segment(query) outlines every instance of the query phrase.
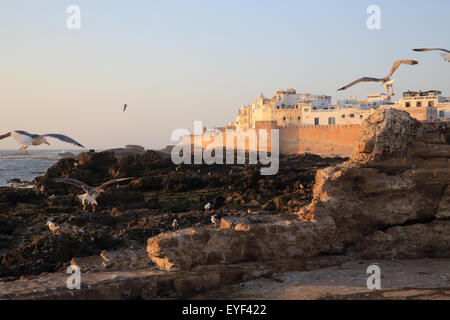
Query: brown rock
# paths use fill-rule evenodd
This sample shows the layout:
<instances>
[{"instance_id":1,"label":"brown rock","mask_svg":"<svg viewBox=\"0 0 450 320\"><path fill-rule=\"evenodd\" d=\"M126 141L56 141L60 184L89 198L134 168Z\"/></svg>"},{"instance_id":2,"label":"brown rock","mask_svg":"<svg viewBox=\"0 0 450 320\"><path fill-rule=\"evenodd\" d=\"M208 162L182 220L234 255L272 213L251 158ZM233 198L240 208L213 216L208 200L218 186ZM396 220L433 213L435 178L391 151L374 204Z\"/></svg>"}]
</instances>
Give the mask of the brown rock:
<instances>
[{"instance_id":1,"label":"brown rock","mask_svg":"<svg viewBox=\"0 0 450 320\"><path fill-rule=\"evenodd\" d=\"M416 259L425 257L446 258L450 257L450 221L435 221L430 223L425 223L406 226L393 227L384 232L379 231L361 240L355 245L349 248L348 254L352 256L356 256L360 258L387 258Z\"/></svg>"},{"instance_id":2,"label":"brown rock","mask_svg":"<svg viewBox=\"0 0 450 320\"><path fill-rule=\"evenodd\" d=\"M274 217L268 218L269 223L252 223L249 228L243 228L239 223L234 230L230 228L226 229L207 228L203 227L186 229L170 233L165 233L149 239L147 249L149 257L160 269L170 270L174 269L189 270L198 265L232 264L247 261L266 261L314 256L329 251L330 236L335 228L332 221L323 221L319 223L307 223L297 220L287 220L280 218L274 222ZM229 220L228 225L234 225Z\"/></svg>"},{"instance_id":3,"label":"brown rock","mask_svg":"<svg viewBox=\"0 0 450 320\"><path fill-rule=\"evenodd\" d=\"M440 234L433 234L438 230L447 230L444 226L429 223L437 219L448 219L450 212L450 192L448 186L450 179L448 172L450 149L442 135L449 131L450 125L439 123L422 123L410 118L408 114L397 110L378 110L364 124L361 137L355 144L355 153L349 162L321 170L316 173L316 181L313 191L313 202L297 214L303 219L314 219L318 221L332 217L336 225L336 232L333 243L336 250L343 250L350 245L352 254L366 256L371 252L371 257L434 257L447 256L444 252L448 251L448 240ZM414 233L424 232L417 238L423 240L422 244L412 238ZM397 244L402 238L401 234L407 236L409 240L402 245ZM397 247L393 249L394 243Z\"/></svg>"}]
</instances>

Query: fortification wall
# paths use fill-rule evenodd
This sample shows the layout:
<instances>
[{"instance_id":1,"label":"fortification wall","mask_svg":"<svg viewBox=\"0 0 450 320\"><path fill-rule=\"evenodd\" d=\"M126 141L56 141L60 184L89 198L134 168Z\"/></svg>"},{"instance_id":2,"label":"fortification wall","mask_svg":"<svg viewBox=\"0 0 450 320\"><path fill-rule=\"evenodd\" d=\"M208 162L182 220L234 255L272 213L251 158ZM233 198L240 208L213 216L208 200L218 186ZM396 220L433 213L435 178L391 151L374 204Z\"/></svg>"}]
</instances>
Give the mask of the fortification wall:
<instances>
[{"instance_id":1,"label":"fortification wall","mask_svg":"<svg viewBox=\"0 0 450 320\"><path fill-rule=\"evenodd\" d=\"M287 127L278 127L275 121L262 121L256 123L256 135L257 139L256 148L259 150L261 142L259 135L259 130L264 129L268 129L268 150L271 151L271 138L270 129L279 129L279 152L285 154L292 154L309 152L324 155L351 156L353 149L353 143L360 134L360 125L349 125L311 126L307 125ZM185 138L184 143L190 144L194 144L195 140L200 144L201 139L202 148L211 147L217 142L217 138L213 135L205 134L202 136L190 136ZM255 147L249 143L248 139L246 139L245 150L255 151ZM227 145L226 132L220 132L224 145ZM237 139L234 137L234 144L228 144L237 146Z\"/></svg>"},{"instance_id":2,"label":"fortification wall","mask_svg":"<svg viewBox=\"0 0 450 320\"><path fill-rule=\"evenodd\" d=\"M309 152L317 154L332 154L342 156L348 156L352 154L353 148L353 143L360 133L360 125L332 125L330 126L303 126L284 128L280 128L280 152L286 154L291 154Z\"/></svg>"}]
</instances>

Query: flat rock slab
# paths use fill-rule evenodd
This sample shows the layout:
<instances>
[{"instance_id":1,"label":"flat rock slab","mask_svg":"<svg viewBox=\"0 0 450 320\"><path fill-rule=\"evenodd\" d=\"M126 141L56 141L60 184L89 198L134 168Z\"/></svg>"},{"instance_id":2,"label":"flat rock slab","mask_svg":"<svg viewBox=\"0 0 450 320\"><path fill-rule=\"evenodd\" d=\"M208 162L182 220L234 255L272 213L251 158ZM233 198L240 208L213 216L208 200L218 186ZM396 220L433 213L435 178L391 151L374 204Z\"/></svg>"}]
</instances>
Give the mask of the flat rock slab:
<instances>
[{"instance_id":1,"label":"flat rock slab","mask_svg":"<svg viewBox=\"0 0 450 320\"><path fill-rule=\"evenodd\" d=\"M0 281L0 300L13 299L109 299L117 300L128 299L170 299L187 297L201 291L205 291L240 282L247 281L261 277L269 277L276 273L297 270L308 270L340 264L350 259L342 256L328 256L324 257L315 257L310 259L286 260L263 263L247 263L232 265L224 265L206 266L187 272L170 272L158 270L154 268L146 268L135 270L105 271L81 273L81 290L75 289L71 290L67 288L67 281L71 275L61 272L29 277L14 281Z\"/></svg>"},{"instance_id":2,"label":"flat rock slab","mask_svg":"<svg viewBox=\"0 0 450 320\"><path fill-rule=\"evenodd\" d=\"M450 300L450 259L423 259L419 260L411 260L353 261L337 266L310 271L280 273L268 278L262 278L239 284L224 287L220 289L192 296L193 299L217 299L262 300L266 299L275 300L304 300L327 299L441 299ZM381 290L368 289L366 283L367 279L370 275L366 273L367 267L374 264L378 265L381 270Z\"/></svg>"},{"instance_id":3,"label":"flat rock slab","mask_svg":"<svg viewBox=\"0 0 450 320\"><path fill-rule=\"evenodd\" d=\"M148 240L147 251L150 259L160 268L166 270L189 270L198 265L207 265L230 264L255 261L270 261L311 257L330 250L330 236L334 230L333 221L324 220L319 223L300 221L296 216L291 216L287 219L282 217L260 216L260 217L241 219L222 219L221 228L208 227L190 228L161 234Z\"/></svg>"}]
</instances>

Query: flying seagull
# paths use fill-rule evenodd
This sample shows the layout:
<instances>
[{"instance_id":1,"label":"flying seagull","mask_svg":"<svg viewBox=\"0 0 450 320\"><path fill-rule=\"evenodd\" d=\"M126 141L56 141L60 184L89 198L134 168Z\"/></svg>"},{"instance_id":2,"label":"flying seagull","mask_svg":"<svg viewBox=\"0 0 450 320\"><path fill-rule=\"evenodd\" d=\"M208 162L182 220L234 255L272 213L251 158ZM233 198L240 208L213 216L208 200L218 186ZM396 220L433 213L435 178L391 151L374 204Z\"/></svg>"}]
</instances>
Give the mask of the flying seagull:
<instances>
[{"instance_id":1,"label":"flying seagull","mask_svg":"<svg viewBox=\"0 0 450 320\"><path fill-rule=\"evenodd\" d=\"M57 139L67 143L73 144L80 147L84 148L85 147L73 139L67 136L60 134L47 134L41 135L35 134L31 134L25 131L19 130L15 130L17 131L12 131L3 135L0 135L0 140L10 137L14 138L21 146L19 149L20 151L27 149L30 145L37 146L43 144L51 145L50 144L45 137L49 137Z\"/></svg>"},{"instance_id":2,"label":"flying seagull","mask_svg":"<svg viewBox=\"0 0 450 320\"><path fill-rule=\"evenodd\" d=\"M418 49L412 49L415 51L419 52L436 51L442 51L441 54L441 55L445 61L450 62L450 51L445 49L439 48L420 48Z\"/></svg>"},{"instance_id":3,"label":"flying seagull","mask_svg":"<svg viewBox=\"0 0 450 320\"><path fill-rule=\"evenodd\" d=\"M121 182L134 179L135 178L124 178L116 179L108 181L97 187L93 187L88 185L83 182L70 178L53 178L55 179L50 179L50 181L70 184L82 188L86 193L78 196L83 206L83 211L87 211L86 210L87 205L91 205L94 213L95 213L95 209L98 204L96 199L101 193L105 192L104 189L108 186Z\"/></svg>"},{"instance_id":4,"label":"flying seagull","mask_svg":"<svg viewBox=\"0 0 450 320\"><path fill-rule=\"evenodd\" d=\"M339 89L338 90L338 91L342 91L347 89L353 86L358 83L363 82L382 82L384 87L387 91L387 96L389 97L395 95L394 93L393 86L394 79L391 80L391 77L399 67L402 64L414 65L418 64L418 61L412 60L399 60L395 62L394 63L390 72L386 77L382 78L364 77L357 80ZM392 93L390 96L389 92L389 88L391 88Z\"/></svg>"},{"instance_id":5,"label":"flying seagull","mask_svg":"<svg viewBox=\"0 0 450 320\"><path fill-rule=\"evenodd\" d=\"M125 112L128 106L129 105L125 104L123 106L123 112Z\"/></svg>"}]
</instances>

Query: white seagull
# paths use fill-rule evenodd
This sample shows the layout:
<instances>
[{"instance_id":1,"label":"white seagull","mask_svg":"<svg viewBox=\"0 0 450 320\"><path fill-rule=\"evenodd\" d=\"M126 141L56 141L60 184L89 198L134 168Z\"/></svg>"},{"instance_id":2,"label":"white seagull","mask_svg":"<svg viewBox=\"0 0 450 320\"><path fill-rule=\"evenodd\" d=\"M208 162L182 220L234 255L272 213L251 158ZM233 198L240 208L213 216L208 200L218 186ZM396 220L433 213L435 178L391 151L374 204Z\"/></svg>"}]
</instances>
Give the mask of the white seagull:
<instances>
[{"instance_id":1,"label":"white seagull","mask_svg":"<svg viewBox=\"0 0 450 320\"><path fill-rule=\"evenodd\" d=\"M213 216L212 214L211 221L214 225L215 226L219 225L220 223L220 219L217 214L214 214Z\"/></svg>"},{"instance_id":2,"label":"white seagull","mask_svg":"<svg viewBox=\"0 0 450 320\"><path fill-rule=\"evenodd\" d=\"M96 199L101 193L105 192L104 189L108 186L121 182L134 179L135 178L124 178L116 179L108 181L97 187L93 187L88 185L83 182L70 178L55 178L49 180L51 181L70 184L82 188L86 193L78 196L83 206L83 211L87 211L86 210L87 205L91 205L94 213L95 213L95 209L98 204Z\"/></svg>"},{"instance_id":3,"label":"white seagull","mask_svg":"<svg viewBox=\"0 0 450 320\"><path fill-rule=\"evenodd\" d=\"M15 130L0 136L0 140L11 137L17 141L21 146L19 149L21 151L26 149L30 146L37 146L43 144L51 145L46 138L49 137L57 139L67 143L73 144L80 147L84 148L85 147L73 139L67 136L60 134L47 134L41 135L35 134L31 134L25 131L19 130Z\"/></svg>"},{"instance_id":4,"label":"white seagull","mask_svg":"<svg viewBox=\"0 0 450 320\"><path fill-rule=\"evenodd\" d=\"M174 229L178 229L179 225L179 223L177 219L174 219L172 223L172 228Z\"/></svg>"},{"instance_id":5,"label":"white seagull","mask_svg":"<svg viewBox=\"0 0 450 320\"><path fill-rule=\"evenodd\" d=\"M60 227L59 225L55 223L50 220L48 222L47 220L46 226L53 232L57 231Z\"/></svg>"},{"instance_id":6,"label":"white seagull","mask_svg":"<svg viewBox=\"0 0 450 320\"><path fill-rule=\"evenodd\" d=\"M204 207L206 212L209 212L211 208L211 204L209 203L207 203Z\"/></svg>"},{"instance_id":7,"label":"white seagull","mask_svg":"<svg viewBox=\"0 0 450 320\"><path fill-rule=\"evenodd\" d=\"M442 57L445 61L450 62L450 51L446 49L440 48L420 48L418 49L413 49L413 51L419 52L436 51L442 51L441 54Z\"/></svg>"},{"instance_id":8,"label":"white seagull","mask_svg":"<svg viewBox=\"0 0 450 320\"><path fill-rule=\"evenodd\" d=\"M364 77L357 80L339 89L338 90L338 91L342 91L347 89L353 86L358 83L363 82L382 82L384 87L387 91L387 94L388 98L395 95L394 93L393 86L394 79L391 80L391 77L399 67L402 64L415 65L419 63L418 61L412 60L399 60L395 62L394 63L390 72L386 77L382 78ZM389 92L389 88L391 88L392 93L390 95Z\"/></svg>"}]
</instances>

